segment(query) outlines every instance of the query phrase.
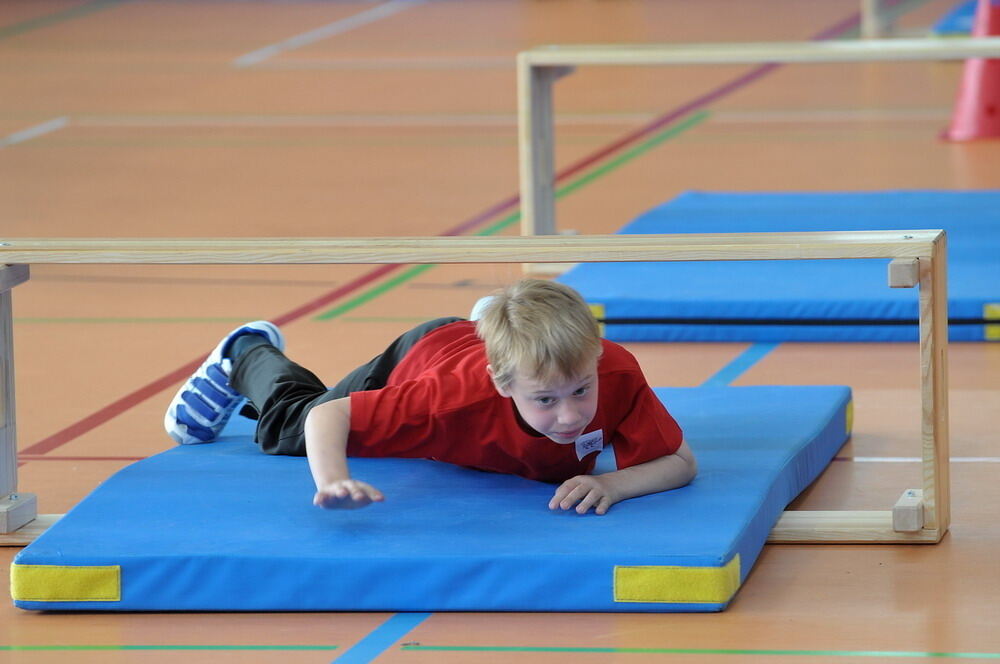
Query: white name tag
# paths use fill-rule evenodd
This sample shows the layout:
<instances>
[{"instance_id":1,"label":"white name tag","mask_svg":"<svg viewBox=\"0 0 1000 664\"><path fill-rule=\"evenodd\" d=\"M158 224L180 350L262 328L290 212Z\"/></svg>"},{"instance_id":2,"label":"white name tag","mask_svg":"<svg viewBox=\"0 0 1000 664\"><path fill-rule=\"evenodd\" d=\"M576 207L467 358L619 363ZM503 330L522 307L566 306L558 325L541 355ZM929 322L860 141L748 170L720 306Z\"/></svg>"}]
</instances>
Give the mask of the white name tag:
<instances>
[{"instance_id":1,"label":"white name tag","mask_svg":"<svg viewBox=\"0 0 1000 664\"><path fill-rule=\"evenodd\" d=\"M578 460L582 460L586 455L603 449L603 431L599 429L582 435L576 439L575 444Z\"/></svg>"}]
</instances>

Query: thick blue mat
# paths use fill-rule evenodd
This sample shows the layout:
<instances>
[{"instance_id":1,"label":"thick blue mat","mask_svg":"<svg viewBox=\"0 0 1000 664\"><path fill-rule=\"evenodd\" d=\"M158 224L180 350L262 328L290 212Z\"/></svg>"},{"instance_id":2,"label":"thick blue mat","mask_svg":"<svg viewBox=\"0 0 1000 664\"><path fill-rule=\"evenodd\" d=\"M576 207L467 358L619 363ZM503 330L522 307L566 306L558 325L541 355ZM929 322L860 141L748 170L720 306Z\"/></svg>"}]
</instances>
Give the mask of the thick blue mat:
<instances>
[{"instance_id":1,"label":"thick blue mat","mask_svg":"<svg viewBox=\"0 0 1000 664\"><path fill-rule=\"evenodd\" d=\"M235 420L220 443L175 448L122 469L16 557L12 569L12 597L20 608L54 610L254 610L715 611L724 609L749 573L770 531L786 504L819 474L846 439L851 391L846 387L765 387L658 389L683 427L700 463L700 474L688 488L618 503L605 517L547 510L554 486L421 460L355 459L354 475L367 479L387 493L387 502L357 511L324 511L311 506L312 487L305 459L262 455L249 441L250 421Z\"/></svg>"},{"instance_id":2,"label":"thick blue mat","mask_svg":"<svg viewBox=\"0 0 1000 664\"><path fill-rule=\"evenodd\" d=\"M887 282L887 260L758 261L663 263L581 263L559 279L579 290L590 303L604 306L607 338L618 341L917 341L918 289L889 289ZM1000 191L952 192L900 191L869 193L742 194L688 192L644 214L623 228L620 233L699 233L914 229L943 228L948 232L948 271L950 339L956 341L1000 340Z\"/></svg>"},{"instance_id":3,"label":"thick blue mat","mask_svg":"<svg viewBox=\"0 0 1000 664\"><path fill-rule=\"evenodd\" d=\"M978 0L964 0L954 6L933 25L932 32L938 35L968 35L972 32Z\"/></svg>"}]
</instances>

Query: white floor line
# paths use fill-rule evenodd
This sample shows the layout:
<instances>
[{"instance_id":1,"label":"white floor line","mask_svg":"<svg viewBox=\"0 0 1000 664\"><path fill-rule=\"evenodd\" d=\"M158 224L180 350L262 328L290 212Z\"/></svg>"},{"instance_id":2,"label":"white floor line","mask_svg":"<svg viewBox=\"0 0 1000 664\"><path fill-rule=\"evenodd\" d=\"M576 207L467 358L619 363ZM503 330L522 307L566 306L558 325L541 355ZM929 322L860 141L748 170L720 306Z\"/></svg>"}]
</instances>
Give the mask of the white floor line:
<instances>
[{"instance_id":1,"label":"white floor line","mask_svg":"<svg viewBox=\"0 0 1000 664\"><path fill-rule=\"evenodd\" d=\"M513 114L402 114L396 115L345 114L341 115L206 115L179 116L131 115L87 116L74 117L75 126L108 128L123 127L145 128L208 127L450 127L517 127L517 116ZM652 118L652 114L636 113L611 114L607 113L589 114L556 114L555 123L560 126L638 125Z\"/></svg>"},{"instance_id":2,"label":"white floor line","mask_svg":"<svg viewBox=\"0 0 1000 664\"><path fill-rule=\"evenodd\" d=\"M65 127L69 124L69 116L63 116L12 134L0 139L0 148L7 147L21 143L58 130Z\"/></svg>"},{"instance_id":3,"label":"white floor line","mask_svg":"<svg viewBox=\"0 0 1000 664\"><path fill-rule=\"evenodd\" d=\"M504 70L515 71L516 61L514 54L509 56L409 56L387 57L348 57L297 59L290 61L262 63L259 68L287 70Z\"/></svg>"},{"instance_id":4,"label":"white floor line","mask_svg":"<svg viewBox=\"0 0 1000 664\"><path fill-rule=\"evenodd\" d=\"M865 457L857 456L855 457L838 457L838 459L857 462L872 463L921 463L923 459L919 457ZM949 462L956 463L1000 463L1000 457L951 457Z\"/></svg>"},{"instance_id":5,"label":"white floor line","mask_svg":"<svg viewBox=\"0 0 1000 664\"><path fill-rule=\"evenodd\" d=\"M341 34L395 14L425 2L425 0L390 0L390 1L346 18L334 22L321 27L264 47L239 57L232 63L237 67L249 67L257 64L280 53L309 45L335 35Z\"/></svg>"}]
</instances>

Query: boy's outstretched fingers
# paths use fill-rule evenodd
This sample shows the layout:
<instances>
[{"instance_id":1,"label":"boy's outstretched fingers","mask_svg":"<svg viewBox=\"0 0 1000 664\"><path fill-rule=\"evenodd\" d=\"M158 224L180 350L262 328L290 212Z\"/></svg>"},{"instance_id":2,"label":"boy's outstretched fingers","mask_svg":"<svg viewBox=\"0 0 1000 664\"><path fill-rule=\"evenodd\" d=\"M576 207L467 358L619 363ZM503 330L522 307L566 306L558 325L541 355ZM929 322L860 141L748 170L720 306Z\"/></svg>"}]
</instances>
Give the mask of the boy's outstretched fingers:
<instances>
[{"instance_id":1,"label":"boy's outstretched fingers","mask_svg":"<svg viewBox=\"0 0 1000 664\"><path fill-rule=\"evenodd\" d=\"M593 508L596 514L601 515L605 514L610 506L610 501L609 497L596 490L591 490L577 506L576 511L581 514L584 514L592 508Z\"/></svg>"},{"instance_id":2,"label":"boy's outstretched fingers","mask_svg":"<svg viewBox=\"0 0 1000 664\"><path fill-rule=\"evenodd\" d=\"M564 482L556 491L549 503L549 509L554 510L558 509L567 510L575 508L579 514L584 514L593 508L596 514L601 515L606 513L614 501L607 486L595 476L575 476Z\"/></svg>"},{"instance_id":3,"label":"boy's outstretched fingers","mask_svg":"<svg viewBox=\"0 0 1000 664\"><path fill-rule=\"evenodd\" d=\"M319 488L314 496L313 504L326 509L355 509L367 506L374 502L380 502L384 500L383 493L367 483L355 480L342 480Z\"/></svg>"}]
</instances>

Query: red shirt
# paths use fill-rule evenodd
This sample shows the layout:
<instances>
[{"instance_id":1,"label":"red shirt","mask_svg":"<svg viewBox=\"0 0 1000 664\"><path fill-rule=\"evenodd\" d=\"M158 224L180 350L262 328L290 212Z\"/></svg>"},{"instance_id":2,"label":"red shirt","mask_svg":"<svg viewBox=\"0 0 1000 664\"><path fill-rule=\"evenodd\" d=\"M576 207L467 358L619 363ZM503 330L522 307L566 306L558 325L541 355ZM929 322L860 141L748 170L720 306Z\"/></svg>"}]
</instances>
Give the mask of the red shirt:
<instances>
[{"instance_id":1,"label":"red shirt","mask_svg":"<svg viewBox=\"0 0 1000 664\"><path fill-rule=\"evenodd\" d=\"M347 451L350 456L427 458L487 471L513 474L540 481L561 482L576 475L587 474L593 467L600 444L585 454L578 444L559 444L530 428L520 419L512 400L499 395L487 373L485 347L472 322L464 321L441 326L420 339L397 366L383 389L351 393L351 425ZM681 430L648 385L634 357L620 345L604 340L598 367L598 409L580 439L601 439L604 445L613 444L619 469L675 453L682 441Z\"/></svg>"}]
</instances>

